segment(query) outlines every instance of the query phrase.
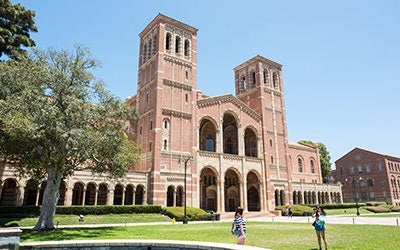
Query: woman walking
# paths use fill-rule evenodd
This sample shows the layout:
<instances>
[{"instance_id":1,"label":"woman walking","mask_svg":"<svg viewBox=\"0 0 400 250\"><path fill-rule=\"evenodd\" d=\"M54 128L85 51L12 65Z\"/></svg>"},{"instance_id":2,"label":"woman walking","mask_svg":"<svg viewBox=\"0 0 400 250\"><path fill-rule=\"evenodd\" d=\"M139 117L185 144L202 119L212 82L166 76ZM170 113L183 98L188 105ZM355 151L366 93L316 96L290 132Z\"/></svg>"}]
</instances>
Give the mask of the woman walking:
<instances>
[{"instance_id":1,"label":"woman walking","mask_svg":"<svg viewBox=\"0 0 400 250\"><path fill-rule=\"evenodd\" d=\"M243 208L239 207L238 207L235 213L235 217L233 222L232 225L231 231L237 238L237 244L242 245L244 245L246 237L246 223L244 219L243 218Z\"/></svg>"}]
</instances>

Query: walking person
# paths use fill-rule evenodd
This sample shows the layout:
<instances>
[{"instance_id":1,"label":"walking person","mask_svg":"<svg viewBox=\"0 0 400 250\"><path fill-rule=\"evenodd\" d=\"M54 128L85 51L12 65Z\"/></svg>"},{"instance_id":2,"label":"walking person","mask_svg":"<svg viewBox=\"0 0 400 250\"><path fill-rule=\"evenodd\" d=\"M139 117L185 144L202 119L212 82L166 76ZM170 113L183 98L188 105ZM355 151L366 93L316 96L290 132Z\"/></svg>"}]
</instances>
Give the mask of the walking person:
<instances>
[{"instance_id":1,"label":"walking person","mask_svg":"<svg viewBox=\"0 0 400 250\"><path fill-rule=\"evenodd\" d=\"M246 234L246 223L244 219L243 218L243 208L239 207L236 209L235 216L234 221L233 221L231 229L231 233L237 237L237 244L239 245L243 245L245 244Z\"/></svg>"},{"instance_id":2,"label":"walking person","mask_svg":"<svg viewBox=\"0 0 400 250\"><path fill-rule=\"evenodd\" d=\"M322 249L321 242L321 237L324 242L325 249L327 250L328 248L328 247L326 239L325 234L326 229L325 220L324 216L320 215L319 211L318 213L317 211L315 215L315 220L312 225L314 226L316 232L319 248L320 250Z\"/></svg>"}]
</instances>

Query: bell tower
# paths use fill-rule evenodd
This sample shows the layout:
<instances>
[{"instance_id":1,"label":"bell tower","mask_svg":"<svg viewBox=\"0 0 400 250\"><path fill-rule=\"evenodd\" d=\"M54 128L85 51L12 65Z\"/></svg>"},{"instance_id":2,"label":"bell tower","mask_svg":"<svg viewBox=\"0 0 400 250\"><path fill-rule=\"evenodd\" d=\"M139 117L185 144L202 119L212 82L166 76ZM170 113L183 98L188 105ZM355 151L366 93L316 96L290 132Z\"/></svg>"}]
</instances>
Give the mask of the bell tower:
<instances>
[{"instance_id":1,"label":"bell tower","mask_svg":"<svg viewBox=\"0 0 400 250\"><path fill-rule=\"evenodd\" d=\"M137 93L135 102L139 117L136 129L136 142L142 146L142 161L136 166L136 170L149 172L148 185L147 203L164 205L167 187L165 186L172 173L177 174L172 178L177 178L185 170L178 163L181 158L193 156L195 151L193 143L196 139L196 132L193 120L196 116L197 62L197 29L159 13L140 34L140 46ZM194 165L191 169L195 173Z\"/></svg>"},{"instance_id":2,"label":"bell tower","mask_svg":"<svg viewBox=\"0 0 400 250\"><path fill-rule=\"evenodd\" d=\"M270 186L272 181L276 183L284 182L290 180L290 173L288 161L288 138L286 120L282 74L282 65L258 55L251 59L234 68L236 96L262 116L263 138L263 148L267 182ZM272 186L266 190L275 190ZM269 197L274 197L272 192Z\"/></svg>"}]
</instances>

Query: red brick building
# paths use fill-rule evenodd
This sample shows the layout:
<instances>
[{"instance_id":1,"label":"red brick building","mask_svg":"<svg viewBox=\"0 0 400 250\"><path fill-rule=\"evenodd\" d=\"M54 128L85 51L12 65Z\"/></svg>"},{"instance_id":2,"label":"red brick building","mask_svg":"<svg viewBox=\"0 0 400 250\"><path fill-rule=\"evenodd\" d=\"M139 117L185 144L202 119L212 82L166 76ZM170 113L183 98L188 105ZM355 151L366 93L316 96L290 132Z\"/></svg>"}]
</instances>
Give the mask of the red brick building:
<instances>
[{"instance_id":1,"label":"red brick building","mask_svg":"<svg viewBox=\"0 0 400 250\"><path fill-rule=\"evenodd\" d=\"M234 68L235 93L212 97L203 94L197 87L197 29L186 24L163 15L159 13L140 34L140 49L137 91L136 95L126 100L139 114L139 119L132 129L131 138L142 147L141 162L121 180L102 180L85 173L77 173L64 182L60 190L60 204L160 204L166 206L182 206L184 202L186 182L186 199L187 205L220 212L234 211L236 207L242 206L248 211L272 211L277 205L297 204L338 203L342 202L340 185L322 183L318 149L297 143L289 143L286 121L282 72L282 65L258 55ZM20 180L3 176L2 188L7 187L8 198L0 200L0 204L11 203L18 205L34 203L40 203L40 190L38 182L27 190L29 180ZM29 190L32 198L24 198ZM17 188L18 194L11 193Z\"/></svg>"},{"instance_id":2,"label":"red brick building","mask_svg":"<svg viewBox=\"0 0 400 250\"><path fill-rule=\"evenodd\" d=\"M355 202L356 200L360 202L373 201L380 201L395 205L400 205L400 158L366 150L359 148L354 148L335 162L336 168L332 173L334 180L342 184L343 200L345 202Z\"/></svg>"}]
</instances>

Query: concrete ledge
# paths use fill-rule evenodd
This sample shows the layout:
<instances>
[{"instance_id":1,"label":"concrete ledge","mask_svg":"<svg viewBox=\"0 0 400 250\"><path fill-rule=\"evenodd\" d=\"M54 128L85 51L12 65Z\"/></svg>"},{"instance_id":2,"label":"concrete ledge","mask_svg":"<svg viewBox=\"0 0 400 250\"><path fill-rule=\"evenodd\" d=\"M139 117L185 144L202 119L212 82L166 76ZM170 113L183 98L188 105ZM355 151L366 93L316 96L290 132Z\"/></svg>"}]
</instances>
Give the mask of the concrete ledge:
<instances>
[{"instance_id":1,"label":"concrete ledge","mask_svg":"<svg viewBox=\"0 0 400 250\"><path fill-rule=\"evenodd\" d=\"M48 248L55 249L70 249L72 250L83 249L87 250L92 249L101 249L103 250L119 248L126 250L135 249L155 249L153 250L162 249L164 250L169 249L189 249L220 250L237 250L241 249L256 250L265 250L265 248L261 248L244 245L228 244L209 242L185 241L161 240L82 240L78 241L74 240L72 241L52 241L19 243L20 249L44 249Z\"/></svg>"},{"instance_id":2,"label":"concrete ledge","mask_svg":"<svg viewBox=\"0 0 400 250\"><path fill-rule=\"evenodd\" d=\"M0 249L18 249L18 248L20 241L20 235L22 234L22 230L17 228L1 228L0 231Z\"/></svg>"}]
</instances>

